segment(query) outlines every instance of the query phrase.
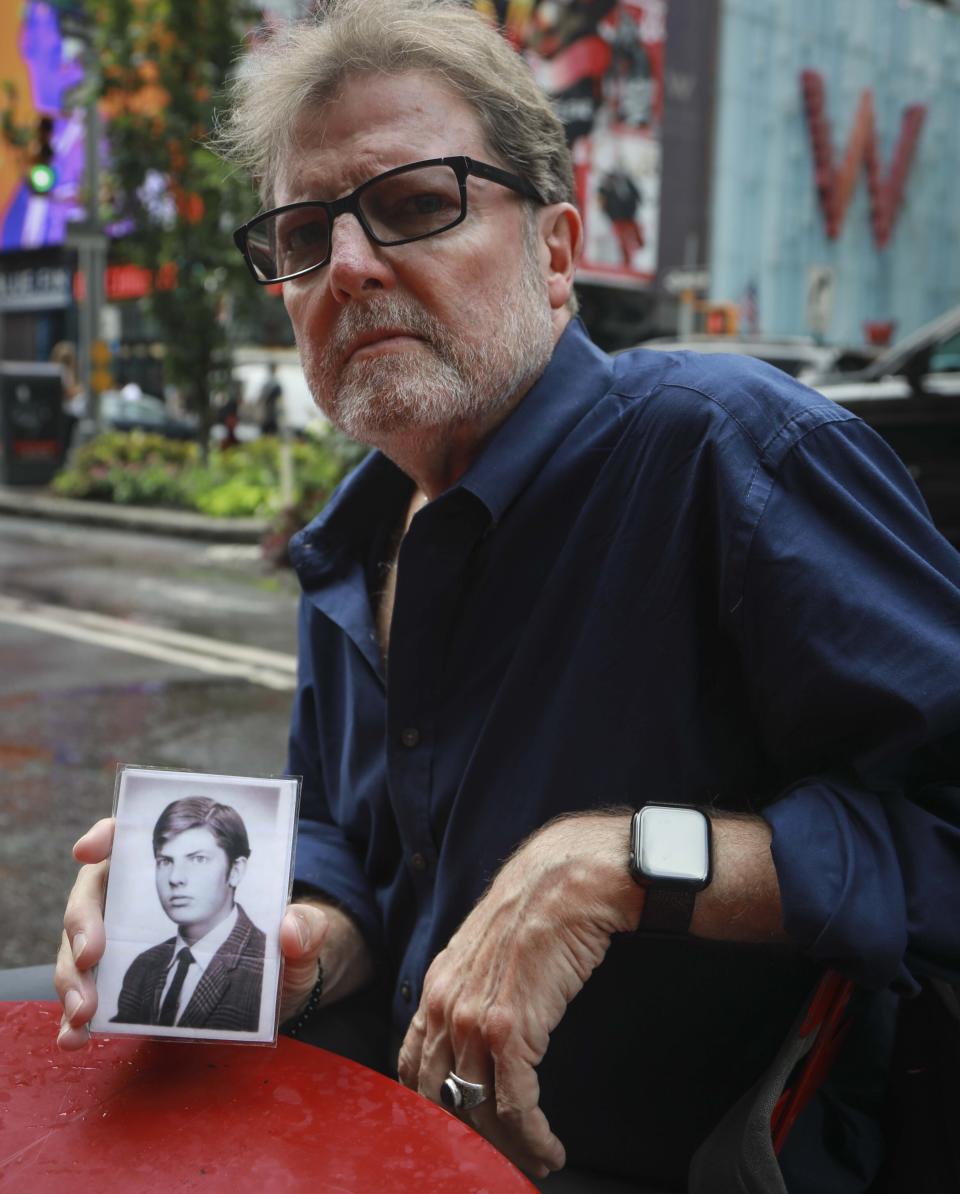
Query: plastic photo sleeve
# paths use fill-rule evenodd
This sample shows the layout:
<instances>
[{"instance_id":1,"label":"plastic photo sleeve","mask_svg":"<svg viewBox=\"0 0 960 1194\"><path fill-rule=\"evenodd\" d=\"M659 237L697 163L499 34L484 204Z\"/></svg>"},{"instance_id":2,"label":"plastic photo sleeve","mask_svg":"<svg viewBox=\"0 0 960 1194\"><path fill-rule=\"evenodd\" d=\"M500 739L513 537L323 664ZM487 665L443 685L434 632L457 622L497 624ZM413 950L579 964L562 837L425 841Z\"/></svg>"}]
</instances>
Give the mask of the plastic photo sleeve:
<instances>
[{"instance_id":1,"label":"plastic photo sleeve","mask_svg":"<svg viewBox=\"0 0 960 1194\"><path fill-rule=\"evenodd\" d=\"M222 775L122 765L118 770L115 798L116 833L110 863L105 906L106 950L97 970L98 1009L90 1025L94 1033L245 1043L276 1044L281 970L279 925L291 892L300 778Z\"/></svg>"}]
</instances>

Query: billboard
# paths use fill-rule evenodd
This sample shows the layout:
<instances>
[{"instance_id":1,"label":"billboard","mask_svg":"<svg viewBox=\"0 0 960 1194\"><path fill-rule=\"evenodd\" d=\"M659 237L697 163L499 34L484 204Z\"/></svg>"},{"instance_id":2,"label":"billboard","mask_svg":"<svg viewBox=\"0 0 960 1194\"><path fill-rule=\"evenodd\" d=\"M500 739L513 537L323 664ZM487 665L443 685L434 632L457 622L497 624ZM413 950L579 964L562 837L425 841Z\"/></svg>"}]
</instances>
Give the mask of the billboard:
<instances>
[{"instance_id":1,"label":"billboard","mask_svg":"<svg viewBox=\"0 0 960 1194\"><path fill-rule=\"evenodd\" d=\"M474 0L475 8L496 18L523 54L565 126L574 161L578 200L585 224L585 252L579 276L614 282L651 283L656 275L660 209L661 154L667 0Z\"/></svg>"},{"instance_id":2,"label":"billboard","mask_svg":"<svg viewBox=\"0 0 960 1194\"><path fill-rule=\"evenodd\" d=\"M68 220L80 218L79 194L83 171L84 143L84 120L82 110L63 112L65 93L81 81L83 72L79 59L79 43L65 43L61 36L57 13L52 5L34 0L15 0L11 3L0 3L0 81L12 84L14 100L11 115L16 127L34 130L43 114L53 117L52 142L57 183L48 195L34 195L26 180L29 156L0 137L0 250L32 249L63 244Z\"/></svg>"},{"instance_id":3,"label":"billboard","mask_svg":"<svg viewBox=\"0 0 960 1194\"><path fill-rule=\"evenodd\" d=\"M585 221L585 252L580 275L634 283L651 283L656 273L659 232L664 55L667 0L474 0L475 7L498 20L524 55L564 123L573 154L579 205ZM78 45L62 38L54 5L37 0L18 0L0 4L0 80L10 80L16 91L15 123L32 129L42 114L52 115L57 183L49 196L34 195L26 181L27 157L0 139L0 251L62 245L68 221L83 217L80 205L84 146L82 109L66 110L65 95L83 78Z\"/></svg>"}]
</instances>

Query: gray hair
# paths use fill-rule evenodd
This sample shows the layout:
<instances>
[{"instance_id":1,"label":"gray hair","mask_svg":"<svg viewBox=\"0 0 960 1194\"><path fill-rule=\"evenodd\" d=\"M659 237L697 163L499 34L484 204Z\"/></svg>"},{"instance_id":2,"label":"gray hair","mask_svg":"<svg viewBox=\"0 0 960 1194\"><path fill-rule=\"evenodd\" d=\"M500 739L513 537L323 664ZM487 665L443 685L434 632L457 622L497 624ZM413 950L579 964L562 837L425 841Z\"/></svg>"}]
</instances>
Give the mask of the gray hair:
<instances>
[{"instance_id":1,"label":"gray hair","mask_svg":"<svg viewBox=\"0 0 960 1194\"><path fill-rule=\"evenodd\" d=\"M573 170L563 126L522 59L486 18L456 0L328 0L314 18L288 26L252 50L242 62L230 90L230 111L221 121L213 144L223 156L248 170L259 187L263 204L272 205L277 172L293 147L294 126L301 113L334 101L348 77L369 72L393 75L415 70L432 74L461 96L474 110L491 149L510 168L533 185L547 203L574 202Z\"/></svg>"}]
</instances>

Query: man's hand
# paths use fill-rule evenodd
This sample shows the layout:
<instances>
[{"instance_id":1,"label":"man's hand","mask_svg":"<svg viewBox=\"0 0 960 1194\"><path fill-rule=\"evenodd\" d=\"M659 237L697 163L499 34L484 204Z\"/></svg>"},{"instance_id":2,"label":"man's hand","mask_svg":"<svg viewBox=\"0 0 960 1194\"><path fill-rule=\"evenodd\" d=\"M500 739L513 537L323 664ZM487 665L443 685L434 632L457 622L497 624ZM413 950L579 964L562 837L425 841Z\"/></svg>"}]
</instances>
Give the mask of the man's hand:
<instances>
[{"instance_id":1,"label":"man's hand","mask_svg":"<svg viewBox=\"0 0 960 1194\"><path fill-rule=\"evenodd\" d=\"M539 1087L535 1069L547 1050L549 1035L608 948L611 933L638 928L644 892L628 875L629 813L588 813L553 821L531 837L501 869L489 889L427 972L422 999L399 1053L400 1081L438 1103L443 1082L451 1069L466 1081L486 1084L491 1097L465 1115L482 1135L529 1173L538 1178L564 1165L564 1151L539 1107ZM710 886L698 894L691 930L694 935L719 940L764 943L785 942L780 916L779 888L770 850L770 829L760 817L713 812L714 871Z\"/></svg>"},{"instance_id":2,"label":"man's hand","mask_svg":"<svg viewBox=\"0 0 960 1194\"><path fill-rule=\"evenodd\" d=\"M421 1002L400 1051L400 1081L434 1101L439 1101L441 1085L451 1069L467 1081L486 1084L490 1099L466 1114L478 1131L527 1172L539 1178L564 1166L565 1152L539 1107L539 1086L535 1068L546 1052L550 1034L605 953L612 933L637 928L643 895L629 877L627 861L629 814L586 814L552 822L527 841L501 869L489 889L427 972Z\"/></svg>"},{"instance_id":3,"label":"man's hand","mask_svg":"<svg viewBox=\"0 0 960 1194\"><path fill-rule=\"evenodd\" d=\"M73 849L74 858L83 864L69 898L64 917L64 928L55 971L55 985L64 1008L58 1039L59 1048L66 1050L78 1049L87 1043L89 1032L87 1026L97 1007L97 993L91 969L101 960L105 946L103 907L109 854L112 848L115 824L114 819L108 818L98 822L78 840Z\"/></svg>"},{"instance_id":4,"label":"man's hand","mask_svg":"<svg viewBox=\"0 0 960 1194\"><path fill-rule=\"evenodd\" d=\"M89 1022L97 1009L98 999L92 969L102 958L106 944L103 919L104 894L115 825L113 818L100 821L74 844L74 858L83 863L66 906L63 935L56 966L55 985L64 1008L57 1045L65 1051L82 1048L89 1039ZM281 1022L297 1015L306 1004L317 979L317 960L322 956L325 977L322 1005L342 997L365 983L372 971L372 962L360 932L348 916L335 907L315 902L288 905L280 926L280 945L285 961L280 1008Z\"/></svg>"},{"instance_id":5,"label":"man's hand","mask_svg":"<svg viewBox=\"0 0 960 1194\"><path fill-rule=\"evenodd\" d=\"M324 976L323 993L319 1006L325 1006L358 989L367 982L373 971L372 959L360 932L351 917L332 905L313 900L289 905L280 926L280 947L285 960L280 1007L280 1024L294 1018L306 1006L318 976L318 958L322 961Z\"/></svg>"}]
</instances>

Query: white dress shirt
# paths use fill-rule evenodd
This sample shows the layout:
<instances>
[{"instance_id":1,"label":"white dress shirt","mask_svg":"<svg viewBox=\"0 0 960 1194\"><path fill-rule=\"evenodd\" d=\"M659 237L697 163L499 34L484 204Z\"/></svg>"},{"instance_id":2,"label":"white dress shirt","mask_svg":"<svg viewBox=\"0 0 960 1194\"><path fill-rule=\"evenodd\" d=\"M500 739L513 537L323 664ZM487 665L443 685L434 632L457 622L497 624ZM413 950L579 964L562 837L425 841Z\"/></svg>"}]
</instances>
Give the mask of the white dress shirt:
<instances>
[{"instance_id":1,"label":"white dress shirt","mask_svg":"<svg viewBox=\"0 0 960 1194\"><path fill-rule=\"evenodd\" d=\"M236 925L238 917L237 908L235 904L229 915L220 922L195 944L189 945L178 931L172 958L161 995L160 1006L172 984L177 965L177 960L182 948L188 947L194 960L188 969L180 993L174 1024L176 1024L182 1011L187 1007L206 969L213 957L226 941Z\"/></svg>"}]
</instances>

